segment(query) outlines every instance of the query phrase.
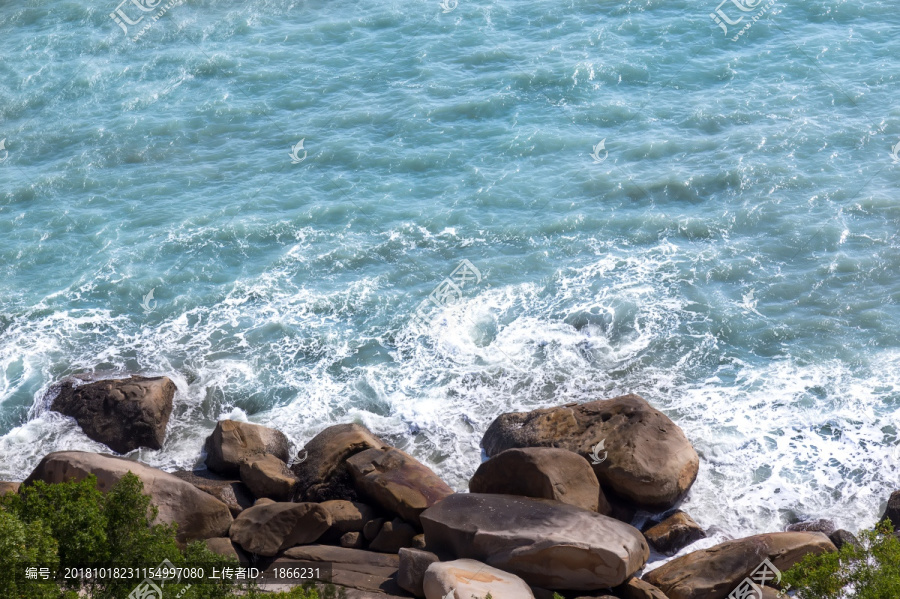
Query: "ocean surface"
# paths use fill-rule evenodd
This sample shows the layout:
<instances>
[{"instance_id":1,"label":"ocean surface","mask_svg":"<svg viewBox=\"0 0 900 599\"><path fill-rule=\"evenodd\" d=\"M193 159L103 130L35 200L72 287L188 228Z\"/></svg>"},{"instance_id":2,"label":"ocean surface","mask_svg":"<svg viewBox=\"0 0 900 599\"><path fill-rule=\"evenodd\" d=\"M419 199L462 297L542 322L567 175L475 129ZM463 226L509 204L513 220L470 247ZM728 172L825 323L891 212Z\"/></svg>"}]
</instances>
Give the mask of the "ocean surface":
<instances>
[{"instance_id":1,"label":"ocean surface","mask_svg":"<svg viewBox=\"0 0 900 599\"><path fill-rule=\"evenodd\" d=\"M0 479L21 480L50 450L103 450L69 419L48 411L47 390L68 374L167 374L179 385L165 448L132 456L165 469L193 467L217 418L245 419L281 429L299 446L329 424L356 420L428 464L461 491L482 458L479 439L499 413L637 392L682 427L701 456L700 476L682 507L720 539L776 530L799 518L824 517L854 531L874 523L891 491L900 489L900 102L900 11L888 0L514 1L202 1L32 0L0 4Z\"/></svg>"}]
</instances>

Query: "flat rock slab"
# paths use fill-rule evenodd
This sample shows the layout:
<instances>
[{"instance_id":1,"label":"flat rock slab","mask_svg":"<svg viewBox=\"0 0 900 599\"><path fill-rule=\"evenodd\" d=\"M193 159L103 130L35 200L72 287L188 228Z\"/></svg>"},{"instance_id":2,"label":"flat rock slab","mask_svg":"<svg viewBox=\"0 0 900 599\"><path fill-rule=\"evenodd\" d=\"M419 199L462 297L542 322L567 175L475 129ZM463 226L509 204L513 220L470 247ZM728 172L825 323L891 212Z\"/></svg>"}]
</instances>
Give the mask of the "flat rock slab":
<instances>
[{"instance_id":1,"label":"flat rock slab","mask_svg":"<svg viewBox=\"0 0 900 599\"><path fill-rule=\"evenodd\" d=\"M471 493L497 493L555 500L592 511L598 511L598 504L602 493L599 482L590 465L582 456L564 449L544 447L508 449L481 464L470 481L469 488ZM609 509L604 497L604 508Z\"/></svg>"},{"instance_id":2,"label":"flat rock slab","mask_svg":"<svg viewBox=\"0 0 900 599\"><path fill-rule=\"evenodd\" d=\"M252 507L244 510L232 524L229 535L232 540L250 553L271 557L286 549L299 544L315 542L331 525L331 518L328 512L315 503L299 503L277 502Z\"/></svg>"},{"instance_id":3,"label":"flat rock slab","mask_svg":"<svg viewBox=\"0 0 900 599\"><path fill-rule=\"evenodd\" d=\"M399 555L375 553L363 550L346 548L324 545L311 544L292 548L285 551L284 556L296 560L319 561L348 565L348 567L360 566L384 568L394 572L399 569Z\"/></svg>"},{"instance_id":4,"label":"flat rock slab","mask_svg":"<svg viewBox=\"0 0 900 599\"><path fill-rule=\"evenodd\" d=\"M478 561L469 559L462 559L446 562L437 562L429 565L425 573L423 587L426 599L470 599L474 597L480 599L489 595L494 599L535 599L531 589L521 578Z\"/></svg>"},{"instance_id":5,"label":"flat rock slab","mask_svg":"<svg viewBox=\"0 0 900 599\"><path fill-rule=\"evenodd\" d=\"M649 556L649 547L640 532L632 526L594 512L554 501L506 495L469 493L452 495L422 513L421 519L429 549L440 555L449 554L459 558L476 559L520 577L532 586L561 590L589 590L612 587L621 584L643 566Z\"/></svg>"},{"instance_id":6,"label":"flat rock slab","mask_svg":"<svg viewBox=\"0 0 900 599\"><path fill-rule=\"evenodd\" d=\"M96 476L98 488L105 492L130 471L140 478L144 485L143 493L149 495L153 504L158 508L157 522L178 524L178 540L185 542L201 539L226 536L233 519L228 507L222 502L191 484L171 474L141 463L115 456L76 451L50 453L46 455L23 484L30 484L38 479L52 484L71 480L80 481L92 474Z\"/></svg>"},{"instance_id":7,"label":"flat rock slab","mask_svg":"<svg viewBox=\"0 0 900 599\"><path fill-rule=\"evenodd\" d=\"M63 382L51 404L51 410L73 417L88 437L105 445L117 453L124 454L140 447L161 450L164 441L167 424L171 414L176 386L168 377L145 377L134 375L126 379L103 380L91 383L77 385L74 381Z\"/></svg>"},{"instance_id":8,"label":"flat rock slab","mask_svg":"<svg viewBox=\"0 0 900 599\"><path fill-rule=\"evenodd\" d=\"M403 519L418 525L421 512L453 493L452 489L431 470L406 453L394 448L371 449L358 453L346 460L358 491L388 512L399 515Z\"/></svg>"},{"instance_id":9,"label":"flat rock slab","mask_svg":"<svg viewBox=\"0 0 900 599\"><path fill-rule=\"evenodd\" d=\"M211 495L226 504L235 518L240 512L254 504L254 498L250 491L240 480L223 478L208 470L197 470L195 471L176 471L171 474L181 479L192 484L199 489Z\"/></svg>"},{"instance_id":10,"label":"flat rock slab","mask_svg":"<svg viewBox=\"0 0 900 599\"><path fill-rule=\"evenodd\" d=\"M508 449L526 447L558 447L575 452L589 460L602 487L652 512L670 508L685 495L695 480L699 467L699 457L682 431L677 425L639 396L631 394L610 399L543 409L527 412L502 414L493 421L483 437L482 445L489 456L493 457Z\"/></svg>"},{"instance_id":11,"label":"flat rock slab","mask_svg":"<svg viewBox=\"0 0 900 599\"><path fill-rule=\"evenodd\" d=\"M320 502L333 499L356 500L358 496L345 460L357 453L370 449L388 447L385 443L360 424L349 423L328 427L310 440L298 454L298 458L291 468L297 478L305 500Z\"/></svg>"},{"instance_id":12,"label":"flat rock slab","mask_svg":"<svg viewBox=\"0 0 900 599\"><path fill-rule=\"evenodd\" d=\"M206 464L209 469L224 476L238 477L242 463L265 454L271 454L285 463L289 458L290 450L290 442L284 434L277 430L260 425L230 420L223 420L218 422L212 434L206 439L205 446L207 453Z\"/></svg>"},{"instance_id":13,"label":"flat rock slab","mask_svg":"<svg viewBox=\"0 0 900 599\"><path fill-rule=\"evenodd\" d=\"M812 532L786 532L762 534L727 542L708 549L700 550L675 559L644 575L643 579L661 590L670 599L724 599L767 559L783 573L809 553L818 554L837 550L824 533Z\"/></svg>"},{"instance_id":14,"label":"flat rock slab","mask_svg":"<svg viewBox=\"0 0 900 599\"><path fill-rule=\"evenodd\" d=\"M405 594L396 582L399 565L399 557L395 554L391 555L374 553L362 550L320 545L308 545L293 548L284 552L284 558L292 560L330 562L333 574L332 583L371 592L379 592L397 595Z\"/></svg>"}]
</instances>

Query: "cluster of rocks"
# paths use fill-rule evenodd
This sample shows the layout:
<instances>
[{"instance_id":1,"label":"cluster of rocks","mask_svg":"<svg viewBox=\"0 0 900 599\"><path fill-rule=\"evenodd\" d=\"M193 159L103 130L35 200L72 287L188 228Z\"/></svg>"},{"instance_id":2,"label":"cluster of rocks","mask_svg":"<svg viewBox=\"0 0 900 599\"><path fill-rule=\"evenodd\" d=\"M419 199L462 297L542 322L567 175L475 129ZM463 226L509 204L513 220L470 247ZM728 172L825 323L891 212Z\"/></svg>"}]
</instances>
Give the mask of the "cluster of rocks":
<instances>
[{"instance_id":1,"label":"cluster of rocks","mask_svg":"<svg viewBox=\"0 0 900 599\"><path fill-rule=\"evenodd\" d=\"M639 577L652 550L671 555L707 535L701 527L677 506L697 477L700 459L681 429L637 395L500 415L487 430L481 443L489 459L477 468L466 493L457 493L424 464L355 423L330 426L311 439L292 459L291 443L281 431L245 422L221 420L206 441L206 469L168 473L123 457L76 451L57 452L46 455L22 485L38 480L53 483L96 475L101 490L107 490L129 471L140 477L158 510L158 521L177 523L179 541L204 540L213 551L268 568L293 560L330 563L335 584L356 590L354 597L412 597L468 599L490 595L495 599L551 598L555 591L568 598L671 599L724 599L766 559L783 572L807 554L832 551L854 537L820 522L727 542L681 556ZM121 452L137 446L161 447L175 387L168 378L134 378L62 387L52 407L75 417L88 435ZM900 524L900 492L889 505L887 517ZM632 525L638 510L656 514L640 530ZM0 483L0 493L17 490L17 483ZM131 422L116 421L127 414Z\"/></svg>"}]
</instances>

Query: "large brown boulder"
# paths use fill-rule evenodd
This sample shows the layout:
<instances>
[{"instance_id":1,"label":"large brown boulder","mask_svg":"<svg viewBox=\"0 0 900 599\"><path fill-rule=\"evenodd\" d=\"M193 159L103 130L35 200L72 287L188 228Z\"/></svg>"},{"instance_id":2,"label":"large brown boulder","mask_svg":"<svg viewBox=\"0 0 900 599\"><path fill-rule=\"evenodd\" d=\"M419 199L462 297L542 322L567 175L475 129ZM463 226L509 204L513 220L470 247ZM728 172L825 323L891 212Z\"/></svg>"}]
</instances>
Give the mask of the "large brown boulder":
<instances>
[{"instance_id":1,"label":"large brown boulder","mask_svg":"<svg viewBox=\"0 0 900 599\"><path fill-rule=\"evenodd\" d=\"M205 463L209 469L224 476L235 477L239 475L241 464L254 458L260 457L265 454L271 454L285 463L289 459L290 449L290 442L284 434L277 430L260 425L230 420L223 420L218 422L212 434L206 439L205 446L207 455Z\"/></svg>"},{"instance_id":2,"label":"large brown boulder","mask_svg":"<svg viewBox=\"0 0 900 599\"><path fill-rule=\"evenodd\" d=\"M426 599L467 599L471 597L480 598L489 596L493 599L534 599L534 595L529 587L521 578L478 561L469 559L461 559L452 561L432 563L426 570L423 583L424 595Z\"/></svg>"},{"instance_id":3,"label":"large brown boulder","mask_svg":"<svg viewBox=\"0 0 900 599\"><path fill-rule=\"evenodd\" d=\"M277 501L291 501L297 491L298 481L286 464L278 458L270 454L266 454L254 458L250 458L240 465L240 478L256 497L270 498Z\"/></svg>"},{"instance_id":4,"label":"large brown boulder","mask_svg":"<svg viewBox=\"0 0 900 599\"><path fill-rule=\"evenodd\" d=\"M241 511L253 505L254 499L250 491L240 480L226 479L215 474L208 470L198 470L194 471L176 471L171 474L190 483L202 491L206 492L227 505L233 517L237 516Z\"/></svg>"},{"instance_id":5,"label":"large brown boulder","mask_svg":"<svg viewBox=\"0 0 900 599\"><path fill-rule=\"evenodd\" d=\"M536 447L509 449L482 463L469 483L469 492L518 495L559 501L593 511L598 511L598 502L602 494L599 483L589 463L576 453L564 449ZM608 505L604 499L604 508L608 509Z\"/></svg>"},{"instance_id":6,"label":"large brown boulder","mask_svg":"<svg viewBox=\"0 0 900 599\"><path fill-rule=\"evenodd\" d=\"M696 551L675 559L644 575L643 579L663 591L669 599L723 599L767 559L783 573L809 553L818 554L837 550L824 533L812 532L786 532L762 534L723 543L712 548Z\"/></svg>"},{"instance_id":7,"label":"large brown boulder","mask_svg":"<svg viewBox=\"0 0 900 599\"><path fill-rule=\"evenodd\" d=\"M398 515L408 521L418 524L421 512L455 492L430 469L402 451L394 448L381 449L370 449L356 454L346 460L358 491L388 512Z\"/></svg>"},{"instance_id":8,"label":"large brown boulder","mask_svg":"<svg viewBox=\"0 0 900 599\"><path fill-rule=\"evenodd\" d=\"M704 530L687 514L680 510L644 531L644 535L651 547L662 554L673 555L689 544L706 537Z\"/></svg>"},{"instance_id":9,"label":"large brown boulder","mask_svg":"<svg viewBox=\"0 0 900 599\"><path fill-rule=\"evenodd\" d=\"M367 449L388 447L382 440L375 436L364 426L354 423L329 426L310 440L298 454L298 458L290 468L299 480L300 499L319 502L334 499L357 500L358 496L345 460L354 455Z\"/></svg>"},{"instance_id":10,"label":"large brown boulder","mask_svg":"<svg viewBox=\"0 0 900 599\"><path fill-rule=\"evenodd\" d=\"M313 503L300 503L276 502L246 509L234 520L229 533L230 538L248 552L263 556L274 556L281 551L299 544L313 543L331 526L331 518L327 511Z\"/></svg>"},{"instance_id":11,"label":"large brown boulder","mask_svg":"<svg viewBox=\"0 0 900 599\"><path fill-rule=\"evenodd\" d=\"M176 386L168 377L144 377L134 375L126 379L103 380L80 385L75 381L66 381L61 384L58 395L51 402L51 410L73 417L88 437L105 445L117 453L124 454L140 447L161 450L165 436L166 428L171 414Z\"/></svg>"},{"instance_id":12,"label":"large brown boulder","mask_svg":"<svg viewBox=\"0 0 900 599\"><path fill-rule=\"evenodd\" d=\"M222 502L191 484L173 475L141 463L114 456L77 451L53 452L45 456L22 485L28 485L38 480L50 483L58 483L71 480L80 481L92 474L96 476L99 490L107 492L130 471L143 482L143 493L151 497L151 501L158 509L157 522L178 524L177 537L182 542L226 536L233 519L228 507Z\"/></svg>"},{"instance_id":13,"label":"large brown boulder","mask_svg":"<svg viewBox=\"0 0 900 599\"><path fill-rule=\"evenodd\" d=\"M455 557L476 559L520 577L532 586L561 590L591 590L619 585L643 566L649 556L649 547L640 532L629 525L597 513L555 501L507 495L470 493L452 495L422 513L421 520L429 549L440 555L447 554Z\"/></svg>"},{"instance_id":14,"label":"large brown boulder","mask_svg":"<svg viewBox=\"0 0 900 599\"><path fill-rule=\"evenodd\" d=\"M699 466L699 457L680 428L641 397L631 394L610 399L537 410L530 412L502 414L493 421L484 435L482 445L489 456L495 456L508 449L520 447L557 447L576 452L592 462L593 469L603 487L643 508L658 510L669 508L685 495L696 478ZM597 451L598 459L592 459L592 451L602 443L602 448Z\"/></svg>"}]
</instances>

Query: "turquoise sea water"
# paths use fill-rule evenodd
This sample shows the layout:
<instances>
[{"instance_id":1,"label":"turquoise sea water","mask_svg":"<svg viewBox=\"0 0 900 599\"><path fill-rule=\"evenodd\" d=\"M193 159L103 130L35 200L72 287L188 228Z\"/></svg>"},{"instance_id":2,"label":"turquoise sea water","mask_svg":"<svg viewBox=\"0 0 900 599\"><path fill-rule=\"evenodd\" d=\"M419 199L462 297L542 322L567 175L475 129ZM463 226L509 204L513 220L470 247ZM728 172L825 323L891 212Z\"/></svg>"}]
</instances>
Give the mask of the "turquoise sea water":
<instances>
[{"instance_id":1,"label":"turquoise sea water","mask_svg":"<svg viewBox=\"0 0 900 599\"><path fill-rule=\"evenodd\" d=\"M426 2L200 2L118 5L131 20L146 16L126 34L110 17L116 2L69 0L0 5L0 140L0 478L21 480L49 450L103 450L67 419L49 411L44 396L52 383L71 373L168 373L180 387L165 448L134 455L166 469L191 467L218 417L244 418L283 429L298 445L329 424L355 419L425 461L461 491L480 461L480 436L498 413L637 392L681 426L702 456L699 478L684 506L701 524L731 537L776 529L799 517L829 517L853 531L874 521L889 493L900 487L900 242L898 97L900 14L891 2L710 1ZM466 259L481 274L428 322L415 321L414 311ZM732 21L728 37L710 15L718 8Z\"/></svg>"}]
</instances>

